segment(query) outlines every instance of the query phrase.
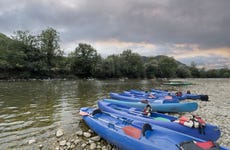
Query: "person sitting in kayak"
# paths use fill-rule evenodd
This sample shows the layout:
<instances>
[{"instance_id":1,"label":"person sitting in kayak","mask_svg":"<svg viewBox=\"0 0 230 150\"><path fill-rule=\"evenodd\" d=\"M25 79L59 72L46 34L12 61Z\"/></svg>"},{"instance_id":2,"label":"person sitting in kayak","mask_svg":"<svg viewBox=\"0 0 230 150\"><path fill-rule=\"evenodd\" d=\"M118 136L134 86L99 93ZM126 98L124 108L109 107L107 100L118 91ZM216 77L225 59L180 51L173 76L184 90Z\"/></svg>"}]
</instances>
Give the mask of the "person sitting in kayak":
<instances>
[{"instance_id":1,"label":"person sitting in kayak","mask_svg":"<svg viewBox=\"0 0 230 150\"><path fill-rule=\"evenodd\" d=\"M152 109L150 105L148 104L147 104L143 111L143 114L147 116L151 116Z\"/></svg>"}]
</instances>

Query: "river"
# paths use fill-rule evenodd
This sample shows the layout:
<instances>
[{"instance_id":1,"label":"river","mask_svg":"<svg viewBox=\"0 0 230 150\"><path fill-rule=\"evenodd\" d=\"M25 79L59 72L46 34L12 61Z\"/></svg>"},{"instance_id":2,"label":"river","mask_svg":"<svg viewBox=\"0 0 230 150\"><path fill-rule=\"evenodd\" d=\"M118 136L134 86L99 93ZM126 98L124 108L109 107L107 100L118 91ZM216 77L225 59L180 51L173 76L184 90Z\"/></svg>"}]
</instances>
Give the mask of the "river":
<instances>
[{"instance_id":1,"label":"river","mask_svg":"<svg viewBox=\"0 0 230 150\"><path fill-rule=\"evenodd\" d=\"M122 92L123 90L136 89L148 90L151 88L158 88L184 91L189 90L193 93L200 94L208 94L211 102L200 102L204 110L211 108L212 113L218 114L219 118L224 118L228 120L228 125L222 125L222 122L218 121L218 118L211 119L207 119L209 122L219 125L224 130L224 134L221 138L226 147L230 145L225 144L229 142L229 132L230 117L229 113L230 105L230 79L187 79L185 80L194 83L193 85L178 87L161 86L160 81L154 80L117 80L44 80L22 81L0 81L0 149L30 149L31 145L27 144L29 140L34 139L36 145L42 144L49 148L55 138L55 132L61 127L64 131L65 135L70 135L85 127L85 125L81 123L82 120L78 113L80 108L86 106L91 106L96 105L97 100L109 97L109 92ZM200 116L210 118L206 111L201 111ZM199 114L199 111L194 112Z\"/></svg>"}]
</instances>

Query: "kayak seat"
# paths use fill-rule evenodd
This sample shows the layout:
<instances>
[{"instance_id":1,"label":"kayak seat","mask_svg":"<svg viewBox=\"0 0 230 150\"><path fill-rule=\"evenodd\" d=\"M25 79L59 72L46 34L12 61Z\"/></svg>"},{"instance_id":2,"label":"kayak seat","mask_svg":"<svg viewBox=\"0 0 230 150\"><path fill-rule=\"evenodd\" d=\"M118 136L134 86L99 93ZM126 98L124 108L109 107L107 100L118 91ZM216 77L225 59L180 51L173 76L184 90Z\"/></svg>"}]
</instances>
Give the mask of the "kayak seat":
<instances>
[{"instance_id":1,"label":"kayak seat","mask_svg":"<svg viewBox=\"0 0 230 150\"><path fill-rule=\"evenodd\" d=\"M147 123L143 125L142 130L142 135L145 136L145 132L148 131L153 131L152 127L150 127L152 126Z\"/></svg>"},{"instance_id":2,"label":"kayak seat","mask_svg":"<svg viewBox=\"0 0 230 150\"><path fill-rule=\"evenodd\" d=\"M161 117L157 117L153 119L159 121L171 122L169 119Z\"/></svg>"},{"instance_id":3,"label":"kayak seat","mask_svg":"<svg viewBox=\"0 0 230 150\"><path fill-rule=\"evenodd\" d=\"M203 101L208 101L209 99L208 95L200 95L200 100Z\"/></svg>"},{"instance_id":4,"label":"kayak seat","mask_svg":"<svg viewBox=\"0 0 230 150\"><path fill-rule=\"evenodd\" d=\"M96 115L94 114L102 113L100 109L96 109L92 112L92 116Z\"/></svg>"}]
</instances>

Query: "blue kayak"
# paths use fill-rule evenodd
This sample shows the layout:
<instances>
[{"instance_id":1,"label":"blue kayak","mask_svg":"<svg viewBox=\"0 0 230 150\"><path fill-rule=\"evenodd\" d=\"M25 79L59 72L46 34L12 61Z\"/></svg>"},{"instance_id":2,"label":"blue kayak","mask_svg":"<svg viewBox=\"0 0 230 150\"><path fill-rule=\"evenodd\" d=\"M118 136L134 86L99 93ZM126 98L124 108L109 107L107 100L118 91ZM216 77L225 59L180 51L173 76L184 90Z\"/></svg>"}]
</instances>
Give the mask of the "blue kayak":
<instances>
[{"instance_id":1,"label":"blue kayak","mask_svg":"<svg viewBox=\"0 0 230 150\"><path fill-rule=\"evenodd\" d=\"M174 92L176 93L172 92L165 91L163 90L151 89L150 92L154 94L170 95L174 97L176 97L180 100L190 99L195 100L208 101L209 99L208 95L195 94L191 94L190 91L185 92L187 93L183 92ZM132 92L141 93L145 92L144 91L132 90Z\"/></svg>"},{"instance_id":2,"label":"blue kayak","mask_svg":"<svg viewBox=\"0 0 230 150\"><path fill-rule=\"evenodd\" d=\"M149 104L151 105L153 111L162 112L191 112L197 110L198 106L199 105L195 102L181 102L179 103L148 103ZM140 109L144 109L145 108L147 103L144 101L130 101L124 100L106 99L102 99L105 101L113 104L117 104L127 106L136 108Z\"/></svg>"},{"instance_id":3,"label":"blue kayak","mask_svg":"<svg viewBox=\"0 0 230 150\"><path fill-rule=\"evenodd\" d=\"M147 95L136 95L125 92L121 93L122 94L111 92L110 95L111 98L114 99L122 100L131 101L138 101L138 102L143 100L147 100L148 102L160 104L167 103L177 103L180 101L176 98L172 98L171 96L164 96L158 97L160 96L155 97L152 97L152 98ZM170 98L167 98L168 97Z\"/></svg>"},{"instance_id":4,"label":"blue kayak","mask_svg":"<svg viewBox=\"0 0 230 150\"><path fill-rule=\"evenodd\" d=\"M216 141L220 136L220 129L216 126L205 123L205 125L204 126L200 126L196 128L195 127L189 127L185 125L179 124L179 123L175 121L180 119L179 118L167 115L160 113L152 112L149 116L143 113L143 110L137 109L132 107L124 106L116 104L109 103L102 100L98 101L98 107L104 112L113 113L121 117L123 117L137 120L143 122L147 122L150 124L158 125L165 128L171 129L175 131L190 135L191 136L205 140L211 140Z\"/></svg>"},{"instance_id":5,"label":"blue kayak","mask_svg":"<svg viewBox=\"0 0 230 150\"><path fill-rule=\"evenodd\" d=\"M149 91L144 91L131 89L131 90L128 91L129 93L137 95L153 95L159 97L159 96L161 97L170 96L175 99L182 100L188 99L186 98L188 97L184 94L180 96L176 95L175 93L162 90L151 89L149 93Z\"/></svg>"},{"instance_id":6,"label":"blue kayak","mask_svg":"<svg viewBox=\"0 0 230 150\"><path fill-rule=\"evenodd\" d=\"M187 135L171 130L157 126L142 122L138 122L134 120L131 124L127 118L119 118L111 114L107 114L102 112L98 109L88 108L89 107L84 107L80 109L80 114L82 115L83 119L90 128L100 136L110 143L116 145L119 149L126 150L163 150L167 149L174 150L185 149L189 150L189 148L195 150L200 150L200 146L205 147L209 146L211 148L216 148L212 150L218 149L225 150L225 148L218 145L211 141L204 141L200 139L191 137Z\"/></svg>"}]
</instances>

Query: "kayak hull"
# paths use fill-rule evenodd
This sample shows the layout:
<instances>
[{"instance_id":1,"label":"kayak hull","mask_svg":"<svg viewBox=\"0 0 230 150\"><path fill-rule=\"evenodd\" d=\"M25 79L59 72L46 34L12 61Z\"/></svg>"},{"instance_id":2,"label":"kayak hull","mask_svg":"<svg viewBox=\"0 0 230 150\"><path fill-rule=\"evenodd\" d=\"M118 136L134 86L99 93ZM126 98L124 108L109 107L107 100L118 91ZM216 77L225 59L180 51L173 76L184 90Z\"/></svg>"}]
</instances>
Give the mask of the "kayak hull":
<instances>
[{"instance_id":1,"label":"kayak hull","mask_svg":"<svg viewBox=\"0 0 230 150\"><path fill-rule=\"evenodd\" d=\"M139 96L134 97L136 96L127 95L129 94L127 93L120 94L111 92L110 95L111 98L114 99L122 100L131 101L135 101L140 102L138 101L146 100L152 103L159 103L157 104L162 103L177 103L180 101L176 98L168 99L163 98L166 96L163 96L155 98L150 98L142 96L137 97Z\"/></svg>"},{"instance_id":2,"label":"kayak hull","mask_svg":"<svg viewBox=\"0 0 230 150\"><path fill-rule=\"evenodd\" d=\"M163 150L167 149L174 150L178 150L180 144L189 141L206 142L200 139L191 137L187 135L176 132L175 131L166 129L159 126L151 125L141 122L136 123L135 119L132 123L127 123L125 118L119 118L115 116L104 113L99 110L91 109L93 108L84 107L80 109L80 113L83 119L89 127L101 137L105 139L108 142L115 145L122 150L151 150L149 149L156 150Z\"/></svg>"},{"instance_id":3,"label":"kayak hull","mask_svg":"<svg viewBox=\"0 0 230 150\"><path fill-rule=\"evenodd\" d=\"M182 103L166 103L162 104L152 103L147 103L151 105L153 111L162 112L191 112L197 110L198 106L199 105L195 102L186 102ZM132 107L140 109L144 109L146 107L146 103L140 102L135 102L124 100L105 99L104 99L104 101L109 102L115 104L117 104Z\"/></svg>"},{"instance_id":4,"label":"kayak hull","mask_svg":"<svg viewBox=\"0 0 230 150\"><path fill-rule=\"evenodd\" d=\"M200 132L198 128L191 128L172 121L179 119L176 117L154 112L149 117L145 115L144 116L142 112L140 109L136 109L131 107L114 104L109 103L102 100L98 102L98 107L104 112L113 113L117 115L132 119L135 119L139 121L146 122L166 128L179 132L190 135L191 136L205 140L211 140L216 141L220 136L221 135L220 130L217 126L209 125L211 124L206 124L205 128L203 133Z\"/></svg>"}]
</instances>

